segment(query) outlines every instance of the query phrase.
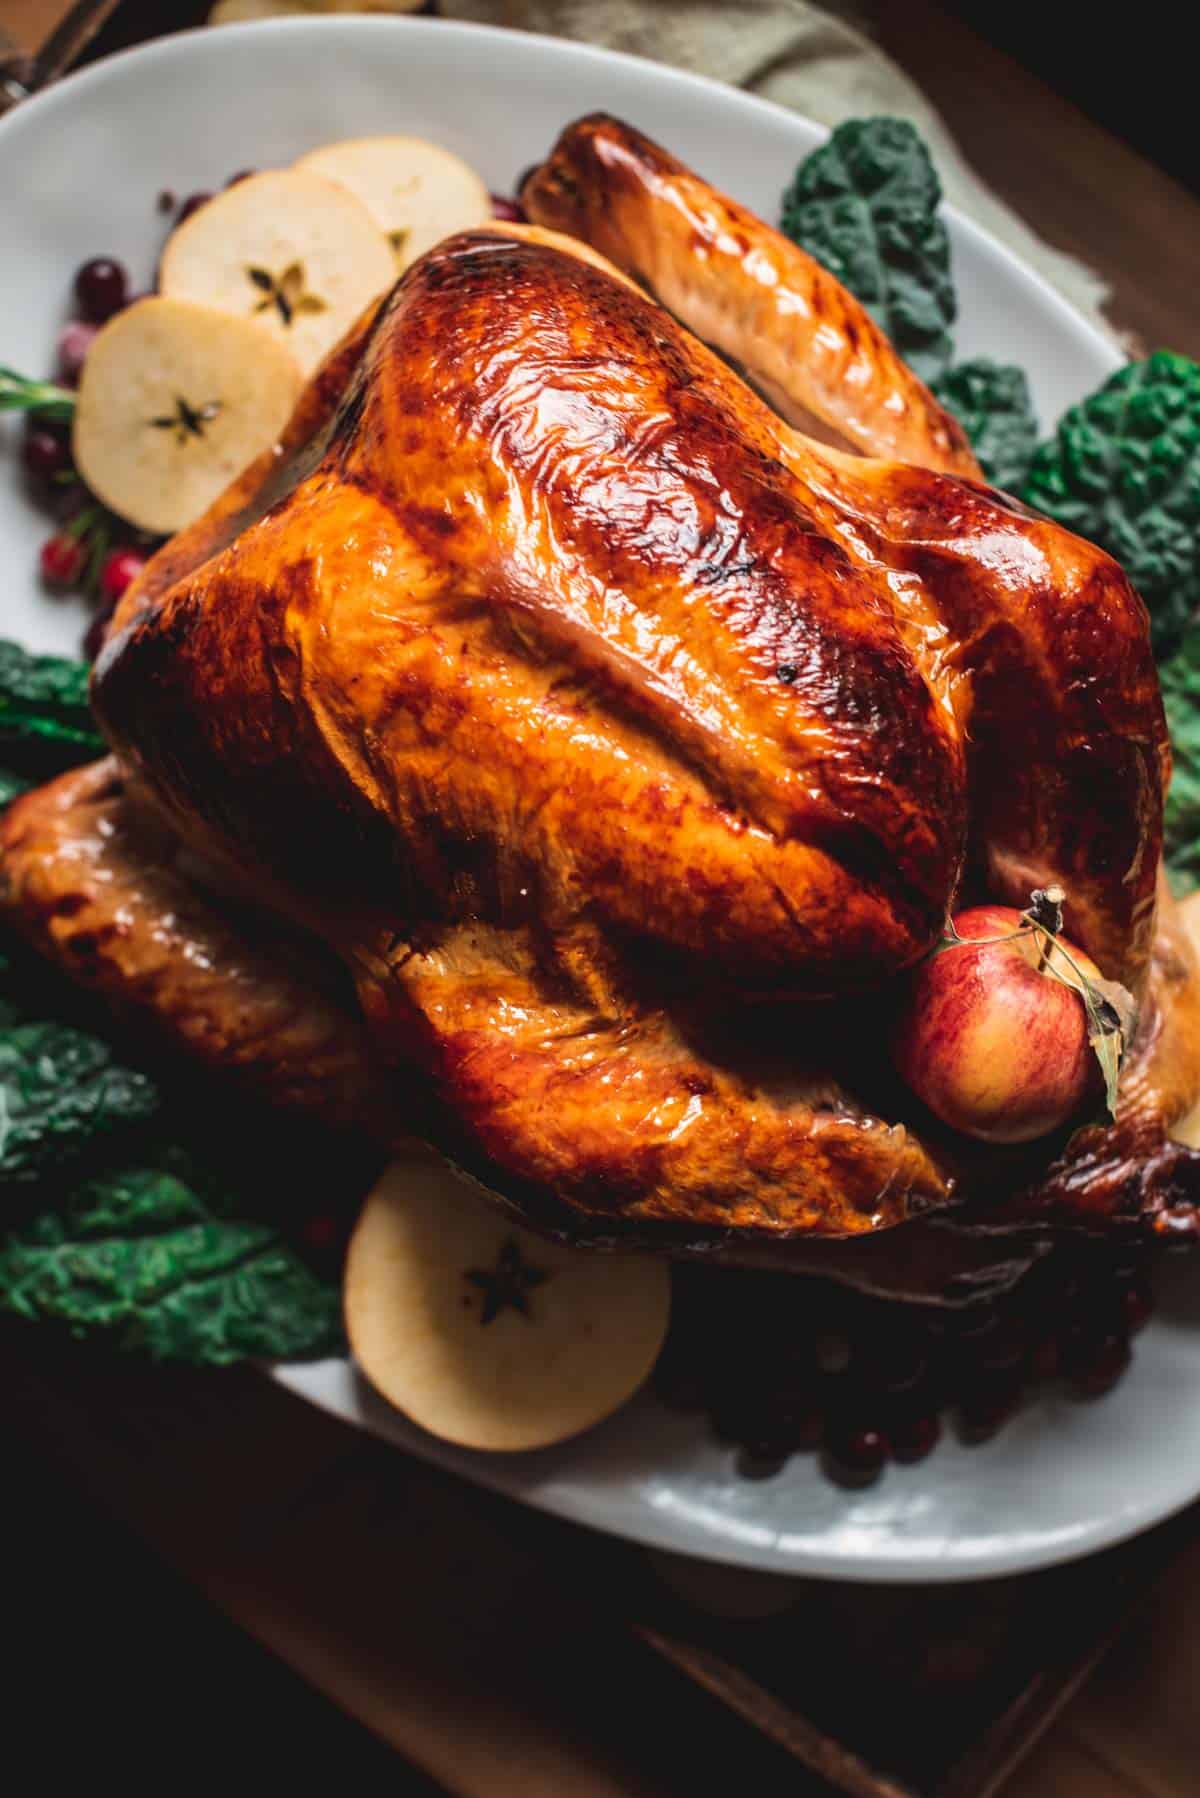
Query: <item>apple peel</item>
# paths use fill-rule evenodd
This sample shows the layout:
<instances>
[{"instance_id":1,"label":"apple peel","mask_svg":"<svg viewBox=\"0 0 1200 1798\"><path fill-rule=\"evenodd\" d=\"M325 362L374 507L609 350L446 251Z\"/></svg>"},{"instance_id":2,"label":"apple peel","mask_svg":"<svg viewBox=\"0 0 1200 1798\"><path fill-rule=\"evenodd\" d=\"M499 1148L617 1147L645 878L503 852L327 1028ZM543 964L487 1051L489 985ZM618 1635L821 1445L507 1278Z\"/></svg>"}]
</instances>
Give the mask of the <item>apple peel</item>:
<instances>
[{"instance_id":1,"label":"apple peel","mask_svg":"<svg viewBox=\"0 0 1200 1798\"><path fill-rule=\"evenodd\" d=\"M1088 1041L1100 1067L1105 1089L1105 1110L1112 1120L1117 1116L1119 1078L1127 1045L1136 1026L1136 1004L1131 993L1122 984L1085 972L1062 939L1063 909L1068 895L1060 885L1034 889L1017 929L988 938L963 938L957 931L951 918L947 919L945 936L933 953L937 954L959 947L974 947L1031 938L1039 943L1038 973L1077 992L1085 1008Z\"/></svg>"}]
</instances>

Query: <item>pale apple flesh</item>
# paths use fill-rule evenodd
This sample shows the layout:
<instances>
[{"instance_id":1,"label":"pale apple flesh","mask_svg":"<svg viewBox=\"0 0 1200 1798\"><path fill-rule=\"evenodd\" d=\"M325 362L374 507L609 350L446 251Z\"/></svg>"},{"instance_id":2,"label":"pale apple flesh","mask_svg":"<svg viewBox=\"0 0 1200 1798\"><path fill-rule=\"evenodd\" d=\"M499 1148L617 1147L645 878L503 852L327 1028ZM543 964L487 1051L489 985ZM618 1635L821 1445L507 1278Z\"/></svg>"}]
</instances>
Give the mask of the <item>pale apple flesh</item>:
<instances>
[{"instance_id":1,"label":"pale apple flesh","mask_svg":"<svg viewBox=\"0 0 1200 1798\"><path fill-rule=\"evenodd\" d=\"M924 962L912 977L895 1038L895 1060L900 1073L924 1104L942 1121L966 1135L998 1144L1034 1140L1066 1124L1100 1088L1099 1068L1088 1038L1087 1015L1074 969L1091 981L1101 977L1093 961L1066 939L1052 939L1040 931L1014 936L1024 921L1016 909L985 904L960 913L952 922L958 936L968 941L946 947Z\"/></svg>"}]
</instances>

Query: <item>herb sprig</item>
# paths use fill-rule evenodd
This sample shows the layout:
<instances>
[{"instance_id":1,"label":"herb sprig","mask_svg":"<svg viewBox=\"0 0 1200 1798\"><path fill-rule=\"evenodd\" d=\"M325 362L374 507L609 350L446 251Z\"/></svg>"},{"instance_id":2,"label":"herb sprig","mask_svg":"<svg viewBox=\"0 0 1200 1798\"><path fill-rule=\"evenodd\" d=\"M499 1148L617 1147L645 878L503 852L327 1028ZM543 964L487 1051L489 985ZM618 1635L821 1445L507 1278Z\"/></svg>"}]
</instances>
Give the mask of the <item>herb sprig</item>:
<instances>
[{"instance_id":1,"label":"herb sprig","mask_svg":"<svg viewBox=\"0 0 1200 1798\"><path fill-rule=\"evenodd\" d=\"M48 423L68 423L74 417L76 397L72 391L50 381L31 379L6 366L0 365L0 411L23 411L35 413Z\"/></svg>"}]
</instances>

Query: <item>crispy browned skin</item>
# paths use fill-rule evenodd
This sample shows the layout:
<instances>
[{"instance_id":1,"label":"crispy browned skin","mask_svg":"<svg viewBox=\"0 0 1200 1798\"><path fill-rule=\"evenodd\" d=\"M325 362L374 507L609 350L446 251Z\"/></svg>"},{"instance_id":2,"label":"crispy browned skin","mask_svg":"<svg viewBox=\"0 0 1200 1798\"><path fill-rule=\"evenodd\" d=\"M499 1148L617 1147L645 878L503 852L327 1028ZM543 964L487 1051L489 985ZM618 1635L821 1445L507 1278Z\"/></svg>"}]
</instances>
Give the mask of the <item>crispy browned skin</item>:
<instances>
[{"instance_id":1,"label":"crispy browned skin","mask_svg":"<svg viewBox=\"0 0 1200 1798\"><path fill-rule=\"evenodd\" d=\"M978 478L980 470L961 427L908 368L862 305L812 257L630 126L601 113L581 119L566 129L545 163L526 178L521 198L531 220L582 239L639 280L698 336L738 362L790 423L833 445Z\"/></svg>"},{"instance_id":2,"label":"crispy browned skin","mask_svg":"<svg viewBox=\"0 0 1200 1798\"><path fill-rule=\"evenodd\" d=\"M232 919L197 890L174 835L132 800L118 766L110 759L68 773L17 800L0 818L0 911L8 923L74 980L100 994L126 1020L149 1026L155 1037L273 1104L316 1114L332 1125L380 1132L394 1108L359 1018L338 992L338 969L317 944L263 928L254 941L244 915Z\"/></svg>"},{"instance_id":3,"label":"crispy browned skin","mask_svg":"<svg viewBox=\"0 0 1200 1798\"><path fill-rule=\"evenodd\" d=\"M666 1012L605 1018L559 998L552 1011L520 948L462 930L435 955L400 957L386 945L359 949L366 1001L379 1007L377 1049L368 1053L357 1012L329 978L317 948L269 948L192 886L177 844L104 763L66 776L20 802L0 825L0 912L31 944L160 1040L236 1077L258 1095L338 1125L355 1124L389 1146L423 1128L539 1226L596 1240L636 1232L649 1241L822 1274L869 1290L925 1302L961 1302L1011 1283L1064 1225L1176 1234L1195 1232L1200 1155L1166 1139L1200 1088L1200 980L1169 898L1165 898L1140 1033L1127 1069L1118 1124L1084 1133L1026 1188L1031 1153L925 1145L913 1128L888 1123L816 1064L841 1055L836 1020L800 1012L776 1033L782 1052L736 1061L698 1046ZM920 1202L944 1204L953 1196L966 1206L897 1230L812 1243L799 1219L804 1202L829 1226L840 1215L850 1230ZM510 1146L532 1104L545 1118L538 1159L511 1162ZM725 1033L734 1046L753 1041L763 1020L741 1017ZM402 1079L382 1075L383 1049L408 1066ZM437 1109L438 1090L453 1090L457 1115Z\"/></svg>"},{"instance_id":4,"label":"crispy browned skin","mask_svg":"<svg viewBox=\"0 0 1200 1798\"><path fill-rule=\"evenodd\" d=\"M108 735L183 831L236 862L347 958L382 1050L427 1084L463 1155L531 1205L549 1191L584 1218L780 1235L871 1231L950 1196L945 1174L924 1149L802 1072L771 1103L737 1065L702 1048L709 1022L746 998L873 990L935 940L968 856L994 891L1060 876L1076 895L1075 931L1108 972L1140 986L1150 943L1167 752L1143 609L1110 559L980 489L931 472L822 452L791 432L718 360L630 286L556 248L484 231L449 240L416 266L320 384L285 454L265 459L271 510L253 497L253 478L153 564L100 661L94 695Z\"/></svg>"}]
</instances>

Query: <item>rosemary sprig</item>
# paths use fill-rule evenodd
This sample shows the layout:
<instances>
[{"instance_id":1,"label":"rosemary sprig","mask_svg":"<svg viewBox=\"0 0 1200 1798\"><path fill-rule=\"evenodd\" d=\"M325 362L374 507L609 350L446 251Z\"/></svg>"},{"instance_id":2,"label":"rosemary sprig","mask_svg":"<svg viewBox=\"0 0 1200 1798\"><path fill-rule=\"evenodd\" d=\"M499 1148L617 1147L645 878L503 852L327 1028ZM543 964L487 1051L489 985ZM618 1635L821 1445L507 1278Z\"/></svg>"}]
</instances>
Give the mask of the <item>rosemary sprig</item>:
<instances>
[{"instance_id":1,"label":"rosemary sprig","mask_svg":"<svg viewBox=\"0 0 1200 1798\"><path fill-rule=\"evenodd\" d=\"M68 423L73 416L77 398L73 392L52 382L35 380L21 375L13 369L0 365L0 411L28 411L36 413L48 422Z\"/></svg>"}]
</instances>

